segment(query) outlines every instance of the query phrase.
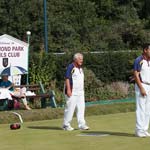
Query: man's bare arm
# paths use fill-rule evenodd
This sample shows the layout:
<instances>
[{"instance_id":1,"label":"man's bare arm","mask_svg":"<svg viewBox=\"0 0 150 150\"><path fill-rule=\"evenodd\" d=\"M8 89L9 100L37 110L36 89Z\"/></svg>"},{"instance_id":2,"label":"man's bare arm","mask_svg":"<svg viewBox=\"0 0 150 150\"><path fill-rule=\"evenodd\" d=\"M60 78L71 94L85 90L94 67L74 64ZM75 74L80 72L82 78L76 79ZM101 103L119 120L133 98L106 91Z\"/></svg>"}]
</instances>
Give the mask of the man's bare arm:
<instances>
[{"instance_id":1,"label":"man's bare arm","mask_svg":"<svg viewBox=\"0 0 150 150\"><path fill-rule=\"evenodd\" d=\"M70 83L69 79L66 79L65 82L67 90L67 95L69 98L72 94L71 87L70 88Z\"/></svg>"},{"instance_id":2,"label":"man's bare arm","mask_svg":"<svg viewBox=\"0 0 150 150\"><path fill-rule=\"evenodd\" d=\"M140 72L136 71L134 71L135 82L136 82L140 90L141 94L141 95L146 96L147 95L145 90L142 85L140 78L139 74L140 76Z\"/></svg>"}]
</instances>

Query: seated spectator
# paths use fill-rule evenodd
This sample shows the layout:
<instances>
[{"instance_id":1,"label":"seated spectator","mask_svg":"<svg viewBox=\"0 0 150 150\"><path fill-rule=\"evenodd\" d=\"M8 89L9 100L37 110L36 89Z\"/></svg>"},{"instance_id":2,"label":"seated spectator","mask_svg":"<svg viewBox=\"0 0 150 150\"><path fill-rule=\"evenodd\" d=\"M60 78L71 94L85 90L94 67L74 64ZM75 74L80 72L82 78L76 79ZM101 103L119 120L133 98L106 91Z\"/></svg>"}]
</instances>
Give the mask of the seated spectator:
<instances>
[{"instance_id":1,"label":"seated spectator","mask_svg":"<svg viewBox=\"0 0 150 150\"><path fill-rule=\"evenodd\" d=\"M14 86L12 82L8 80L8 76L6 75L2 75L2 79L0 83L0 87L3 88L7 88L10 92L11 95L15 97L21 98L22 101L24 105L26 110L30 110L32 109L28 106L25 93L26 92L23 88L23 90L19 89L21 90L17 89L12 88L14 87Z\"/></svg>"}]
</instances>

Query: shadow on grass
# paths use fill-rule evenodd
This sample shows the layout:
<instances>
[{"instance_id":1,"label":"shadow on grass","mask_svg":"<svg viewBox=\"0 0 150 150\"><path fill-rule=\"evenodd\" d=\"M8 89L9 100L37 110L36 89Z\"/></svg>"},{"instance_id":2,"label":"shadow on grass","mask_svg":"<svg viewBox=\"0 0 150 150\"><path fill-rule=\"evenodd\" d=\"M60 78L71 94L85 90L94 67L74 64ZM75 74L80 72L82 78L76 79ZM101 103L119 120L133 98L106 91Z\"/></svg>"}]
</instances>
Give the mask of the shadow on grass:
<instances>
[{"instance_id":1,"label":"shadow on grass","mask_svg":"<svg viewBox=\"0 0 150 150\"><path fill-rule=\"evenodd\" d=\"M99 135L103 134L106 134L116 136L120 136L131 137L135 137L135 134L128 133L120 132L106 131L83 131L82 133L86 135L86 134L91 135L89 134L94 135L95 134L96 135L101 134Z\"/></svg>"},{"instance_id":2,"label":"shadow on grass","mask_svg":"<svg viewBox=\"0 0 150 150\"><path fill-rule=\"evenodd\" d=\"M33 129L47 130L62 130L62 128L54 126L53 127L49 126L28 126L28 128Z\"/></svg>"}]
</instances>

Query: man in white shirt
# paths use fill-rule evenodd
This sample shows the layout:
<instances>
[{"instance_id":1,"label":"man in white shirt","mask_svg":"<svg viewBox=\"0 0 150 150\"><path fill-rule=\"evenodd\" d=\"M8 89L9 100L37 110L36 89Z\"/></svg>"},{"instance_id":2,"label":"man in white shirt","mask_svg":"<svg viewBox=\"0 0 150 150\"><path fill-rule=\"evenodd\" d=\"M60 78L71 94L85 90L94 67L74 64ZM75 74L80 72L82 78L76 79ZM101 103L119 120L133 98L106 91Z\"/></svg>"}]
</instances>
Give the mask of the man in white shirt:
<instances>
[{"instance_id":1,"label":"man in white shirt","mask_svg":"<svg viewBox=\"0 0 150 150\"><path fill-rule=\"evenodd\" d=\"M145 44L143 47L143 54L137 58L136 59L134 63L134 75L136 84L135 85L136 103L136 127L135 132L136 136L141 137L146 137L150 136L150 133L148 132L150 117L150 44Z\"/></svg>"},{"instance_id":2,"label":"man in white shirt","mask_svg":"<svg viewBox=\"0 0 150 150\"><path fill-rule=\"evenodd\" d=\"M85 107L84 87L84 75L83 71L81 67L83 62L83 55L80 53L76 53L73 58L73 63L69 64L66 71L65 76L65 91L66 105L64 113L64 117L63 128L64 130L71 131L75 129L71 127L71 123L72 119L75 109L76 109L78 125L79 129L84 130L88 130L89 128L86 124L84 117Z\"/></svg>"}]
</instances>

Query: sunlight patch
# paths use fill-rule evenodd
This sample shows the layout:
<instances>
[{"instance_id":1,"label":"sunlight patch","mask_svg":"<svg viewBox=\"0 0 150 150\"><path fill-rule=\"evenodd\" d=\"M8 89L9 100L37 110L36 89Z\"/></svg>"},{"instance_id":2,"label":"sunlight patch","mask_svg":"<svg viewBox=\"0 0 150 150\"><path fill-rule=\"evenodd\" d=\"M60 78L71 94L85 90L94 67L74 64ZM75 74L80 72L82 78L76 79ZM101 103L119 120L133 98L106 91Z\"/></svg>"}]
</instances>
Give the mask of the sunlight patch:
<instances>
[{"instance_id":1,"label":"sunlight patch","mask_svg":"<svg viewBox=\"0 0 150 150\"><path fill-rule=\"evenodd\" d=\"M96 133L87 133L85 134L79 134L76 136L90 136L103 137L111 135L109 134Z\"/></svg>"}]
</instances>

